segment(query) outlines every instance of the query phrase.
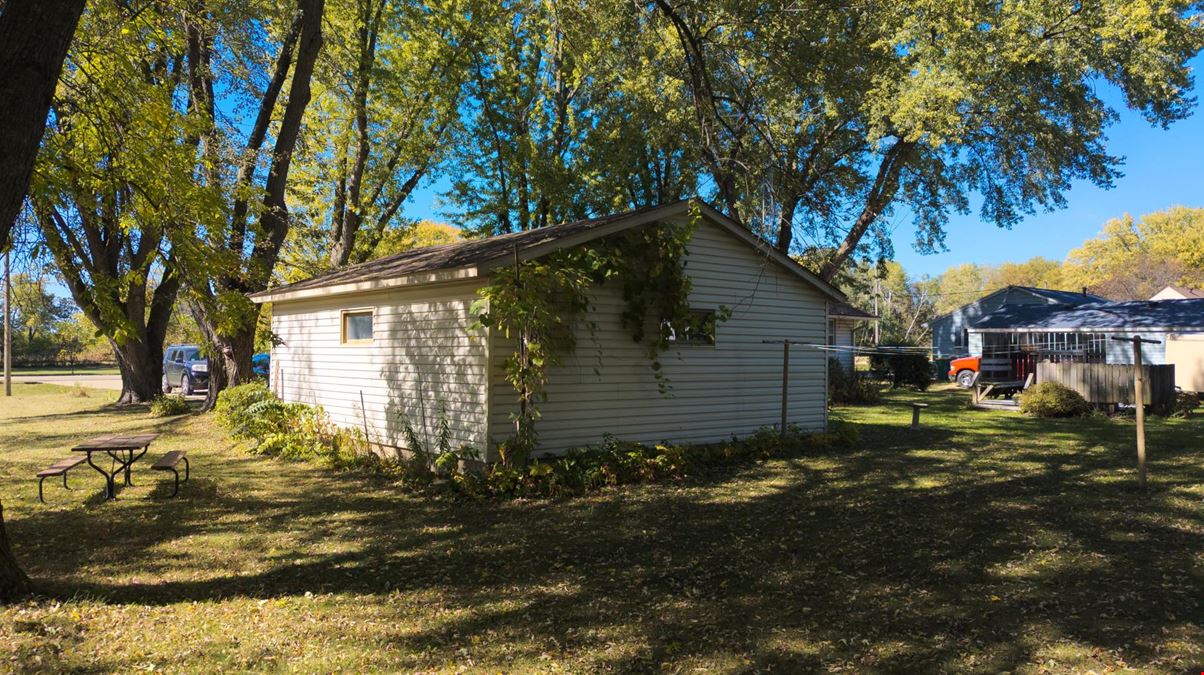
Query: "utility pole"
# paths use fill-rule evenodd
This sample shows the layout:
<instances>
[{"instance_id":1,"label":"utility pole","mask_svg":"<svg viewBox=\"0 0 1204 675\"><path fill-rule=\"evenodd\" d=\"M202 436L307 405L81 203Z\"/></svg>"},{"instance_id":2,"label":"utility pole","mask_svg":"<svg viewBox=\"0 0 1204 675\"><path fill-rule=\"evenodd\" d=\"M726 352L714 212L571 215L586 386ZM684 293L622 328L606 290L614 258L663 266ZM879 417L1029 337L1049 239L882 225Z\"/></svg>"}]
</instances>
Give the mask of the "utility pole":
<instances>
[{"instance_id":1,"label":"utility pole","mask_svg":"<svg viewBox=\"0 0 1204 675\"><path fill-rule=\"evenodd\" d=\"M6 397L11 397L12 393L11 371L12 367L11 348L11 287L10 250L6 249L4 253L4 284L3 317L4 324L3 331L3 371Z\"/></svg>"},{"instance_id":2,"label":"utility pole","mask_svg":"<svg viewBox=\"0 0 1204 675\"><path fill-rule=\"evenodd\" d=\"M878 297L880 293L880 280L876 278L874 280L873 303L873 313L880 318ZM874 346L877 347L880 343L880 320L874 322Z\"/></svg>"},{"instance_id":3,"label":"utility pole","mask_svg":"<svg viewBox=\"0 0 1204 675\"><path fill-rule=\"evenodd\" d=\"M1129 342L1133 344L1134 381L1136 414L1137 453L1138 463L1139 485L1143 492L1147 487L1144 400L1144 380L1141 344L1161 344L1160 341L1143 338L1139 336L1130 337L1112 337L1112 340Z\"/></svg>"}]
</instances>

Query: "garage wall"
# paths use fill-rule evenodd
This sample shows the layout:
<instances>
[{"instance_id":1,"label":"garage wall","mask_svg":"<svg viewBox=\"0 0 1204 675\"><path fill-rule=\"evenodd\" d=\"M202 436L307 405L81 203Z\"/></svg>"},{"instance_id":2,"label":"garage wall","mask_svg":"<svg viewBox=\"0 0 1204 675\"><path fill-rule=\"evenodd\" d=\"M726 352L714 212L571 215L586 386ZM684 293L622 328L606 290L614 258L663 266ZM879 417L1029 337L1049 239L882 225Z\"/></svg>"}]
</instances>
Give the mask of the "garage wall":
<instances>
[{"instance_id":1,"label":"garage wall","mask_svg":"<svg viewBox=\"0 0 1204 675\"><path fill-rule=\"evenodd\" d=\"M693 309L731 308L731 319L718 325L715 345L674 347L660 357L672 388L668 397L660 394L644 345L636 344L620 319L624 304L617 288L602 288L595 297L595 335L580 330L577 351L561 366L549 369L548 400L540 406L542 417L536 424L541 450L551 452L602 442L606 434L636 442L708 442L746 435L780 421L783 346L763 341L789 339L811 344L791 349L790 422L808 429L822 429L826 423L826 352L819 348L827 344L827 298L820 291L719 226L703 220L689 244L686 269L694 284L689 300ZM504 377L502 363L514 350L513 342L494 334L491 347L490 398L490 436L497 442L512 435L515 393Z\"/></svg>"},{"instance_id":2,"label":"garage wall","mask_svg":"<svg viewBox=\"0 0 1204 675\"><path fill-rule=\"evenodd\" d=\"M448 414L455 447L464 444L484 449L487 418L486 370L488 343L483 332L473 331L469 309L476 297L477 283L461 284L279 303L273 305L272 329L282 343L272 348L272 386L283 400L323 406L335 423L361 429L366 415L372 442L405 448L400 417L405 414L417 430L433 440L441 408ZM341 311L370 307L375 311L373 343L362 345L341 344Z\"/></svg>"}]
</instances>

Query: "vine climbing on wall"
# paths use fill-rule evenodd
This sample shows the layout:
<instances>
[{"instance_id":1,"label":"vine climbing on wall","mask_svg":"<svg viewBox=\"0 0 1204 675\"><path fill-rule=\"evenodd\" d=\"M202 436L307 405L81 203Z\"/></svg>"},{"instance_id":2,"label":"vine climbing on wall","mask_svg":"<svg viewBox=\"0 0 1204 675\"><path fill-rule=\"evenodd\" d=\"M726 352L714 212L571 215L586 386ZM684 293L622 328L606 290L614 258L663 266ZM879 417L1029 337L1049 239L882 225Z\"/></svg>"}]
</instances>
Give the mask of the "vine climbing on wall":
<instances>
[{"instance_id":1,"label":"vine climbing on wall","mask_svg":"<svg viewBox=\"0 0 1204 675\"><path fill-rule=\"evenodd\" d=\"M701 329L687 302L692 286L686 271L687 246L701 214L693 209L687 222L639 226L534 260L519 262L496 271L491 282L479 291L480 298L473 308L480 325L496 330L516 344L504 363L506 378L517 394L518 411L515 415L515 434L499 448L502 461L509 466L522 466L535 446L539 404L546 400L548 369L576 350L579 327L594 335L597 327L589 317L595 291L605 284L616 284L623 298L622 324L634 341L645 346L661 394L669 393L669 383L661 368L660 355L668 348L674 335Z\"/></svg>"}]
</instances>

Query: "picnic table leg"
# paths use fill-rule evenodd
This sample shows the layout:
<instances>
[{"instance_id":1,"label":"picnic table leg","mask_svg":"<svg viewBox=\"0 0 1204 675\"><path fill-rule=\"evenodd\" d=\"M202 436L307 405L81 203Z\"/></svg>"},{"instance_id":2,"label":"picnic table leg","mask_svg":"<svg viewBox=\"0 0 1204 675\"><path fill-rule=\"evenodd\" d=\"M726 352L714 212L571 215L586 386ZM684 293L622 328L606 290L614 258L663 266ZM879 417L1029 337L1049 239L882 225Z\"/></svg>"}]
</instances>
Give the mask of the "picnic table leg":
<instances>
[{"instance_id":1,"label":"picnic table leg","mask_svg":"<svg viewBox=\"0 0 1204 675\"><path fill-rule=\"evenodd\" d=\"M115 499L115 487L113 477L115 474L111 475L93 462L92 453L89 451L87 462L90 466L106 478L106 499Z\"/></svg>"}]
</instances>

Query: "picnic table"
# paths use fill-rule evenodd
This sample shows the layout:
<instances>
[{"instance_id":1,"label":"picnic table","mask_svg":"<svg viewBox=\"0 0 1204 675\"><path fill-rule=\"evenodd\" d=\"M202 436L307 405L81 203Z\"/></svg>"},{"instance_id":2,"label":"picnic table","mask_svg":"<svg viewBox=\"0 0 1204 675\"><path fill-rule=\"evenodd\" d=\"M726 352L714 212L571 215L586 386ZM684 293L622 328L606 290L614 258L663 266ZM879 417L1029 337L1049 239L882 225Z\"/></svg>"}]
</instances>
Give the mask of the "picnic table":
<instances>
[{"instance_id":1,"label":"picnic table","mask_svg":"<svg viewBox=\"0 0 1204 675\"><path fill-rule=\"evenodd\" d=\"M130 470L132 464L146 454L151 443L158 438L159 434L123 434L94 437L72 448L73 452L87 453L87 463L106 478L106 498L111 499L115 498L115 478L124 472L124 485L132 485ZM111 471L107 471L93 461L93 455L98 453L107 454L112 460L111 467L115 464L116 468Z\"/></svg>"}]
</instances>

